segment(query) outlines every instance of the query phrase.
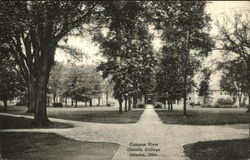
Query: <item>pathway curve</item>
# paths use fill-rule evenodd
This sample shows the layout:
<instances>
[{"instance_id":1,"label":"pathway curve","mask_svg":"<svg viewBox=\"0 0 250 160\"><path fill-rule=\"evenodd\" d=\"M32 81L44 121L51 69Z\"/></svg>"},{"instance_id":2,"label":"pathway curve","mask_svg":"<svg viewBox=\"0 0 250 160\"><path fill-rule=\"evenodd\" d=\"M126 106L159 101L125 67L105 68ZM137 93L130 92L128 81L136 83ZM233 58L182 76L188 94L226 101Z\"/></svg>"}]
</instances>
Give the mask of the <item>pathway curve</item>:
<instances>
[{"instance_id":1,"label":"pathway curve","mask_svg":"<svg viewBox=\"0 0 250 160\"><path fill-rule=\"evenodd\" d=\"M52 121L74 124L75 127L66 129L23 129L1 130L0 132L14 131L19 132L52 132L72 139L84 141L107 142L112 142L121 144L121 146L113 158L113 160L138 160L142 159L161 160L184 160L189 158L184 156L183 145L199 141L229 139L237 139L249 137L249 129L237 129L234 127L229 127L232 125L224 126L203 126L179 125L163 124L151 105L148 105L138 122L133 124L112 124L94 123L73 121L51 118ZM128 151L129 148L138 150L142 149L144 151ZM132 146L136 144L146 145L147 146L140 147ZM155 151L146 152L145 147ZM0 113L0 115L8 115L17 116L12 114ZM154 153L154 156L150 157L147 154L150 153ZM148 143L154 144L159 146L149 146ZM33 118L30 116L19 116L22 117ZM146 155L146 157L142 156L142 154ZM155 150L160 149L160 152ZM135 156L135 154L140 155L140 156Z\"/></svg>"}]
</instances>

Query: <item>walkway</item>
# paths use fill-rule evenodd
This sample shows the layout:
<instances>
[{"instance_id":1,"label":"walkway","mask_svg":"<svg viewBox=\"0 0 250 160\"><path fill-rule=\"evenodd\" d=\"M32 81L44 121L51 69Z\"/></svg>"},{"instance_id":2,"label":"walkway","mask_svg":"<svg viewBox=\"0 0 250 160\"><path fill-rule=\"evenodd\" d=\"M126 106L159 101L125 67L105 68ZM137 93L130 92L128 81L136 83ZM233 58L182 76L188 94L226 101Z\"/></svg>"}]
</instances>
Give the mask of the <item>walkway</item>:
<instances>
[{"instance_id":1,"label":"walkway","mask_svg":"<svg viewBox=\"0 0 250 160\"><path fill-rule=\"evenodd\" d=\"M184 156L183 145L200 141L226 139L237 139L249 137L249 129L237 129L233 127L219 126L202 126L180 125L168 125L162 123L151 105L148 105L141 117L138 123L132 124L109 124L93 123L72 121L50 118L53 121L68 123L74 124L75 128L63 129L27 129L5 130L0 131L1 132L7 131L42 132L52 132L60 135L78 140L84 141L107 142L112 142L121 144L121 146L116 154L113 158L113 160L138 160L142 159L163 160L183 160L188 159ZM0 115L11 115L9 114L0 113ZM136 145L146 145L144 146L134 146ZM32 118L28 116L21 116L24 117ZM151 151L145 151L146 148ZM149 152L152 157L148 156ZM148 144L156 144L153 146ZM130 150L134 149L134 151Z\"/></svg>"}]
</instances>

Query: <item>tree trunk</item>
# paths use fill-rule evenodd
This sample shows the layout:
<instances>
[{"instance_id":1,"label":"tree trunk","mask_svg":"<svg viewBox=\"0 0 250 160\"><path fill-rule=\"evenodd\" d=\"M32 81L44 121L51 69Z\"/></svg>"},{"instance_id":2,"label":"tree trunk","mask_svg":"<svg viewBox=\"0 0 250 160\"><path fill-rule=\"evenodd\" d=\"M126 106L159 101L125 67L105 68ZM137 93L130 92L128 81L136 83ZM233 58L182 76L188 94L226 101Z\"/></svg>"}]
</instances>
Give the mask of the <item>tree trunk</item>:
<instances>
[{"instance_id":1,"label":"tree trunk","mask_svg":"<svg viewBox=\"0 0 250 160\"><path fill-rule=\"evenodd\" d=\"M98 106L100 106L100 97L98 97Z\"/></svg>"},{"instance_id":2,"label":"tree trunk","mask_svg":"<svg viewBox=\"0 0 250 160\"><path fill-rule=\"evenodd\" d=\"M183 115L186 116L186 112L187 98L186 88L187 86L187 76L185 72L184 75L185 73L184 78L184 82L183 89L184 87L183 101Z\"/></svg>"},{"instance_id":3,"label":"tree trunk","mask_svg":"<svg viewBox=\"0 0 250 160\"><path fill-rule=\"evenodd\" d=\"M170 111L173 111L173 101L171 99L170 106Z\"/></svg>"},{"instance_id":4,"label":"tree trunk","mask_svg":"<svg viewBox=\"0 0 250 160\"><path fill-rule=\"evenodd\" d=\"M56 103L56 94L53 94L53 103Z\"/></svg>"},{"instance_id":5,"label":"tree trunk","mask_svg":"<svg viewBox=\"0 0 250 160\"><path fill-rule=\"evenodd\" d=\"M34 97L34 101L35 111L34 121L32 123L33 126L41 127L46 126L48 126L49 121L48 120L46 110L46 85L47 87L46 80L46 76L42 74L40 75L39 75L37 80L38 80L36 85L34 89L36 90L33 90L34 94L32 97Z\"/></svg>"},{"instance_id":6,"label":"tree trunk","mask_svg":"<svg viewBox=\"0 0 250 160\"><path fill-rule=\"evenodd\" d=\"M90 105L92 108L92 99L90 99Z\"/></svg>"},{"instance_id":7,"label":"tree trunk","mask_svg":"<svg viewBox=\"0 0 250 160\"><path fill-rule=\"evenodd\" d=\"M170 111L170 100L168 100L168 111Z\"/></svg>"},{"instance_id":8,"label":"tree trunk","mask_svg":"<svg viewBox=\"0 0 250 160\"><path fill-rule=\"evenodd\" d=\"M187 97L185 95L183 98L183 115L186 116L186 103Z\"/></svg>"},{"instance_id":9,"label":"tree trunk","mask_svg":"<svg viewBox=\"0 0 250 160\"><path fill-rule=\"evenodd\" d=\"M77 108L77 102L79 101L75 100L75 108Z\"/></svg>"},{"instance_id":10,"label":"tree trunk","mask_svg":"<svg viewBox=\"0 0 250 160\"><path fill-rule=\"evenodd\" d=\"M34 101L34 97L33 99L34 92L33 94L34 90L34 83L32 81L34 80L30 80L29 85L28 83L28 88L29 102L27 113L35 113L35 109L34 106L35 108Z\"/></svg>"},{"instance_id":11,"label":"tree trunk","mask_svg":"<svg viewBox=\"0 0 250 160\"><path fill-rule=\"evenodd\" d=\"M106 92L106 103L107 107L109 102L108 101L108 92Z\"/></svg>"},{"instance_id":12,"label":"tree trunk","mask_svg":"<svg viewBox=\"0 0 250 160\"><path fill-rule=\"evenodd\" d=\"M248 91L248 108L247 112L250 112L250 91ZM249 83L250 83L250 82L249 81ZM250 87L250 86L249 85L249 87Z\"/></svg>"},{"instance_id":13,"label":"tree trunk","mask_svg":"<svg viewBox=\"0 0 250 160\"><path fill-rule=\"evenodd\" d=\"M4 111L7 111L7 100L3 100L4 106Z\"/></svg>"},{"instance_id":14,"label":"tree trunk","mask_svg":"<svg viewBox=\"0 0 250 160\"><path fill-rule=\"evenodd\" d=\"M85 102L85 107L87 107L87 99Z\"/></svg>"},{"instance_id":15,"label":"tree trunk","mask_svg":"<svg viewBox=\"0 0 250 160\"><path fill-rule=\"evenodd\" d=\"M240 93L238 93L238 94L239 107L242 107L242 102L241 104L242 99L240 98L242 98L242 94Z\"/></svg>"},{"instance_id":16,"label":"tree trunk","mask_svg":"<svg viewBox=\"0 0 250 160\"><path fill-rule=\"evenodd\" d=\"M47 102L47 106L49 106L50 102L49 96L48 98L46 95Z\"/></svg>"},{"instance_id":17,"label":"tree trunk","mask_svg":"<svg viewBox=\"0 0 250 160\"><path fill-rule=\"evenodd\" d=\"M31 98L30 99L31 95L30 92L31 94L31 87L28 86L31 84L25 85L27 86L28 100L27 108L28 107L27 113L31 112L31 100L30 102Z\"/></svg>"},{"instance_id":18,"label":"tree trunk","mask_svg":"<svg viewBox=\"0 0 250 160\"><path fill-rule=\"evenodd\" d=\"M134 94L133 97L133 108L136 108L137 106L137 94Z\"/></svg>"},{"instance_id":19,"label":"tree trunk","mask_svg":"<svg viewBox=\"0 0 250 160\"><path fill-rule=\"evenodd\" d=\"M166 109L166 100L164 99L163 105L164 103L164 109Z\"/></svg>"},{"instance_id":20,"label":"tree trunk","mask_svg":"<svg viewBox=\"0 0 250 160\"><path fill-rule=\"evenodd\" d=\"M183 53L185 53L184 66L185 64L184 69L184 82L183 87L184 91L183 98L184 103L183 104L183 115L186 116L186 111L187 113L186 109L187 97L187 77L188 79L187 71L189 59L189 50L190 52L189 43L189 30L187 31L186 46L186 51Z\"/></svg>"},{"instance_id":21,"label":"tree trunk","mask_svg":"<svg viewBox=\"0 0 250 160\"><path fill-rule=\"evenodd\" d=\"M27 89L28 97L28 104L27 105L28 109L26 113L31 113L32 107L31 100L32 102L31 97L32 96L30 87L28 85Z\"/></svg>"},{"instance_id":22,"label":"tree trunk","mask_svg":"<svg viewBox=\"0 0 250 160\"><path fill-rule=\"evenodd\" d=\"M248 85L248 108L247 112L250 112L250 57L248 58L247 67L247 78L248 80L247 79Z\"/></svg>"},{"instance_id":23,"label":"tree trunk","mask_svg":"<svg viewBox=\"0 0 250 160\"><path fill-rule=\"evenodd\" d=\"M67 106L67 97L65 97L65 106Z\"/></svg>"},{"instance_id":24,"label":"tree trunk","mask_svg":"<svg viewBox=\"0 0 250 160\"><path fill-rule=\"evenodd\" d=\"M71 106L75 105L74 104L74 101L72 97L71 98Z\"/></svg>"},{"instance_id":25,"label":"tree trunk","mask_svg":"<svg viewBox=\"0 0 250 160\"><path fill-rule=\"evenodd\" d=\"M207 102L207 98L206 94L203 98L203 103L205 106Z\"/></svg>"},{"instance_id":26,"label":"tree trunk","mask_svg":"<svg viewBox=\"0 0 250 160\"><path fill-rule=\"evenodd\" d=\"M125 110L123 111L127 112L128 111L127 106L127 97L125 97Z\"/></svg>"},{"instance_id":27,"label":"tree trunk","mask_svg":"<svg viewBox=\"0 0 250 160\"><path fill-rule=\"evenodd\" d=\"M122 104L123 100L121 99L118 100L119 104L119 113L122 114L123 113L122 108Z\"/></svg>"},{"instance_id":28,"label":"tree trunk","mask_svg":"<svg viewBox=\"0 0 250 160\"><path fill-rule=\"evenodd\" d=\"M129 98L128 103L128 111L132 110L131 109L131 105L132 101L131 103L131 98Z\"/></svg>"}]
</instances>

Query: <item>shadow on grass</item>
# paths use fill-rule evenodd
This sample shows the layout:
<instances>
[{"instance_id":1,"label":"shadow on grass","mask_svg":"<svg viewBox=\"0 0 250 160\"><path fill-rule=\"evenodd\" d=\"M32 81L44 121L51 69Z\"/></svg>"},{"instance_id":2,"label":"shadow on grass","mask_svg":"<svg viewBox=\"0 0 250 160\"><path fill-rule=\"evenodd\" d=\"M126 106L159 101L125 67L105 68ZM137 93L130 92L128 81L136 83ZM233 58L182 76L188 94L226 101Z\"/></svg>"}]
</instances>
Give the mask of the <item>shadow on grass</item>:
<instances>
[{"instance_id":1,"label":"shadow on grass","mask_svg":"<svg viewBox=\"0 0 250 160\"><path fill-rule=\"evenodd\" d=\"M18 117L4 116L0 115L0 129L30 129L35 128L31 126L32 120L32 119L22 117ZM49 126L44 128L72 128L73 126L69 124L64 123L52 122L54 123Z\"/></svg>"},{"instance_id":2,"label":"shadow on grass","mask_svg":"<svg viewBox=\"0 0 250 160\"><path fill-rule=\"evenodd\" d=\"M50 160L68 160L72 159L77 160L111 160L114 155L121 145L113 143L93 142L83 142L74 140L53 134L49 133L37 133L7 132L5 133L0 133L0 140L1 152L2 158L24 160L28 159L45 160L43 159Z\"/></svg>"},{"instance_id":3,"label":"shadow on grass","mask_svg":"<svg viewBox=\"0 0 250 160\"><path fill-rule=\"evenodd\" d=\"M63 119L79 121L86 122L105 123L117 124L132 123L137 123L140 118L144 110L133 110L135 111L124 112L123 114L119 114L118 111L68 111L57 113L49 112L48 115L50 117Z\"/></svg>"},{"instance_id":4,"label":"shadow on grass","mask_svg":"<svg viewBox=\"0 0 250 160\"><path fill-rule=\"evenodd\" d=\"M200 142L189 144L183 146L184 148L185 155L191 159L192 160L241 160L245 159L250 158L250 144L249 139L233 139L235 140L230 140L210 141Z\"/></svg>"},{"instance_id":5,"label":"shadow on grass","mask_svg":"<svg viewBox=\"0 0 250 160\"><path fill-rule=\"evenodd\" d=\"M224 111L218 112L214 112L207 110L201 110L203 111L195 110L190 110L187 112L187 116L183 116L183 111L180 110L176 111L172 111L172 112L164 110L156 110L156 112L162 121L166 124L172 124L191 125L216 125L235 124L246 124L250 122L250 113L242 112L231 112Z\"/></svg>"}]
</instances>

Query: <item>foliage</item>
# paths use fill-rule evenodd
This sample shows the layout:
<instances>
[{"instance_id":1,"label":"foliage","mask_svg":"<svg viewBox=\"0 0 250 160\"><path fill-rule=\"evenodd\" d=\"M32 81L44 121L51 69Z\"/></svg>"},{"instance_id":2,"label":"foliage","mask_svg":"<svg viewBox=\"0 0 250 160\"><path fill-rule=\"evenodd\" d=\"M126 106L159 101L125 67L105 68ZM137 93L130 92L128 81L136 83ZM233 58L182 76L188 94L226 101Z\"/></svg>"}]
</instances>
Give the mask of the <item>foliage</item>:
<instances>
[{"instance_id":1,"label":"foliage","mask_svg":"<svg viewBox=\"0 0 250 160\"><path fill-rule=\"evenodd\" d=\"M53 103L53 107L62 107L64 105L61 103Z\"/></svg>"},{"instance_id":2,"label":"foliage","mask_svg":"<svg viewBox=\"0 0 250 160\"><path fill-rule=\"evenodd\" d=\"M177 99L181 96L184 100L184 114L186 114L186 103L185 103L187 94L191 91L191 88L194 84L193 79L194 73L198 70L200 65L200 60L196 57L203 57L207 56L213 46L213 42L208 32L209 30L209 25L210 17L205 12L205 2L198 1L186 2L164 2L158 1L153 3L153 9L155 16L155 28L162 31L161 38L163 42L162 54L160 58L159 63L160 68L158 69L157 78L157 89L160 95L164 96L169 99Z\"/></svg>"},{"instance_id":3,"label":"foliage","mask_svg":"<svg viewBox=\"0 0 250 160\"><path fill-rule=\"evenodd\" d=\"M220 98L216 101L216 104L223 105L233 105L233 100L230 99Z\"/></svg>"},{"instance_id":4,"label":"foliage","mask_svg":"<svg viewBox=\"0 0 250 160\"><path fill-rule=\"evenodd\" d=\"M76 100L81 101L87 101L93 98L98 98L102 92L102 80L101 75L97 72L95 70L95 66L78 66L72 65L74 66L68 66L67 71L64 75L64 79L62 83L64 87L64 91L63 92L65 96L69 96Z\"/></svg>"},{"instance_id":5,"label":"foliage","mask_svg":"<svg viewBox=\"0 0 250 160\"><path fill-rule=\"evenodd\" d=\"M154 108L163 108L164 105L161 103L157 102L154 106Z\"/></svg>"},{"instance_id":6,"label":"foliage","mask_svg":"<svg viewBox=\"0 0 250 160\"><path fill-rule=\"evenodd\" d=\"M237 95L239 102L239 106L243 106L245 103L245 101L243 97L244 94L248 93L249 89L248 88L247 67L246 62L241 60L235 59L237 60L233 60L219 63L219 64L218 68L222 70L222 76L220 82L220 87L224 90L228 92L233 95Z\"/></svg>"},{"instance_id":7,"label":"foliage","mask_svg":"<svg viewBox=\"0 0 250 160\"><path fill-rule=\"evenodd\" d=\"M203 104L208 104L209 102L208 95L209 97L209 85L210 77L212 73L212 71L210 69L206 68L205 67L202 71L203 76L201 81L200 83L199 92L199 96L203 96Z\"/></svg>"},{"instance_id":8,"label":"foliage","mask_svg":"<svg viewBox=\"0 0 250 160\"><path fill-rule=\"evenodd\" d=\"M230 60L232 61L228 61L220 63L218 68L222 70L222 75L223 73L220 83L220 87L224 90L229 92L230 93L235 94L240 91L244 93L246 93L248 92L247 85L247 67L244 61L236 60Z\"/></svg>"},{"instance_id":9,"label":"foliage","mask_svg":"<svg viewBox=\"0 0 250 160\"><path fill-rule=\"evenodd\" d=\"M19 65L23 77L27 84L31 106L35 110L34 121L33 125L41 126L48 125L49 121L47 117L46 108L46 92L50 71L54 63L55 52L59 42L75 31L84 24L89 23L93 14L98 12L96 2L82 1L16 1L8 2L0 1L0 23L1 25L0 30L3 31L1 35L1 39L10 46L13 52L12 53Z\"/></svg>"},{"instance_id":10,"label":"foliage","mask_svg":"<svg viewBox=\"0 0 250 160\"><path fill-rule=\"evenodd\" d=\"M137 104L137 107L140 108L145 108L145 105L140 103L141 104Z\"/></svg>"},{"instance_id":11,"label":"foliage","mask_svg":"<svg viewBox=\"0 0 250 160\"><path fill-rule=\"evenodd\" d=\"M101 47L103 54L107 59L109 61L101 63L97 70L103 71L103 77L106 78L111 75L111 81L114 82L114 94L115 98L120 99L126 94L131 95L139 95L147 92L151 85L153 69L154 58L151 45L151 37L148 32L147 26L143 23L145 23L144 9L142 3L143 2L133 2L126 1L122 2L113 2L107 6L105 14L110 20L108 23L107 27L109 31L106 36L98 35L96 39L101 40Z\"/></svg>"},{"instance_id":12,"label":"foliage","mask_svg":"<svg viewBox=\"0 0 250 160\"><path fill-rule=\"evenodd\" d=\"M22 80L22 78L17 67L14 59L11 55L10 51L8 47L1 46L0 49L0 100L4 101L4 103L7 103L8 100L11 100L20 95L24 94L25 89L24 84Z\"/></svg>"},{"instance_id":13,"label":"foliage","mask_svg":"<svg viewBox=\"0 0 250 160\"><path fill-rule=\"evenodd\" d=\"M242 69L243 68L239 66L241 65L246 65L246 71L244 68L244 71L242 75L238 77L232 76L238 80L234 80L236 85L238 82L238 88L246 84L246 88L248 88L249 105L248 112L250 111L250 57L250 41L249 39L250 35L249 29L250 31L250 24L248 11L244 11L240 12L236 12L234 15L233 20L229 20L228 16L223 18L225 19L221 22L217 22L217 26L219 30L217 37L216 37L219 43L218 42L218 47L223 50L224 54L226 55L231 54L235 56L235 58L230 60L237 61L239 62L233 62L239 67L235 67L236 70L240 68ZM231 83L226 82L226 78L223 78L222 85L223 86L224 85L227 90L231 89L230 85L225 85ZM244 74L246 75L245 77L246 83L242 82L239 78L241 79ZM223 76L228 77L228 74ZM243 72L238 72L241 73Z\"/></svg>"},{"instance_id":14,"label":"foliage","mask_svg":"<svg viewBox=\"0 0 250 160\"><path fill-rule=\"evenodd\" d=\"M63 85L62 85L64 69L65 69L62 63L58 63L57 61L53 67L51 73L50 71L50 75L48 85L49 93L51 93L55 98L58 95L60 95L63 89Z\"/></svg>"}]
</instances>

